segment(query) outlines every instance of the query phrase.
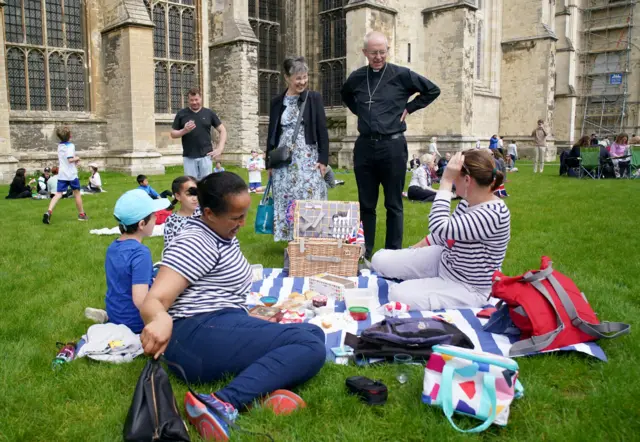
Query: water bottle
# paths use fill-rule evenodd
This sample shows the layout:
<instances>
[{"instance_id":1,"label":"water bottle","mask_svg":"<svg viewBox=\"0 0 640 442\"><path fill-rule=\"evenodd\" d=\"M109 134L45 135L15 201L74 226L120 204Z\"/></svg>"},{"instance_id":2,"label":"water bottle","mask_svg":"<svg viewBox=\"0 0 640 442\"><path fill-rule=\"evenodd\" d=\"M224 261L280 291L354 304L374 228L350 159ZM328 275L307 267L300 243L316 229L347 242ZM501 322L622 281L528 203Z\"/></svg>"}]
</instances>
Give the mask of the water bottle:
<instances>
[{"instance_id":1,"label":"water bottle","mask_svg":"<svg viewBox=\"0 0 640 442\"><path fill-rule=\"evenodd\" d=\"M52 369L55 371L61 370L65 364L71 362L75 358L76 350L76 344L72 342L66 344L58 343L59 351L52 363Z\"/></svg>"}]
</instances>

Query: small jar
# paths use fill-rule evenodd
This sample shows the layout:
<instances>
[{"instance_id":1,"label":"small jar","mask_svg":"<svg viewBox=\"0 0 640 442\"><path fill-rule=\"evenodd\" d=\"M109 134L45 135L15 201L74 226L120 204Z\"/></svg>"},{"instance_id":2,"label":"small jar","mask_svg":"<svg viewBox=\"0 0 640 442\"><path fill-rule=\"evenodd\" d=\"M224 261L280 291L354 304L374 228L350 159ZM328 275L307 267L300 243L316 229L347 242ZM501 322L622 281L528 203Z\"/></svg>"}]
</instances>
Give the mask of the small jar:
<instances>
[{"instance_id":1,"label":"small jar","mask_svg":"<svg viewBox=\"0 0 640 442\"><path fill-rule=\"evenodd\" d=\"M327 300L328 300L327 296L323 295L317 295L312 298L312 303L314 307L318 308L323 307L327 305Z\"/></svg>"}]
</instances>

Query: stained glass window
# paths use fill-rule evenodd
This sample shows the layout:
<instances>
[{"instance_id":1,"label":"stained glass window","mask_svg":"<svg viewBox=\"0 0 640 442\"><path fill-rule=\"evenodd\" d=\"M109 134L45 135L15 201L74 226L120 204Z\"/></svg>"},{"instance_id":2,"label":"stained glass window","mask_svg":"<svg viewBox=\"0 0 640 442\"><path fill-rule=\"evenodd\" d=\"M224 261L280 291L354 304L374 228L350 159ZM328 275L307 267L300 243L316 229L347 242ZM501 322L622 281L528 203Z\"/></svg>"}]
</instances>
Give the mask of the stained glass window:
<instances>
[{"instance_id":1,"label":"stained glass window","mask_svg":"<svg viewBox=\"0 0 640 442\"><path fill-rule=\"evenodd\" d=\"M47 25L47 37L49 46L60 47L64 47L63 18L62 5L60 0L47 0L46 3Z\"/></svg>"},{"instance_id":2,"label":"stained glass window","mask_svg":"<svg viewBox=\"0 0 640 442\"><path fill-rule=\"evenodd\" d=\"M347 0L322 0L320 14L321 28L320 32L321 40L320 81L321 92L325 106L342 106L340 91L346 75L346 26L345 13L343 8Z\"/></svg>"},{"instance_id":3,"label":"stained glass window","mask_svg":"<svg viewBox=\"0 0 640 442\"><path fill-rule=\"evenodd\" d=\"M4 9L6 35L7 73L10 106L12 110L82 111L86 109L86 72L82 17L83 11L82 0L8 0ZM16 43L27 45L19 48L11 45Z\"/></svg>"},{"instance_id":4,"label":"stained glass window","mask_svg":"<svg viewBox=\"0 0 640 442\"><path fill-rule=\"evenodd\" d=\"M67 47L77 49L83 48L82 27L82 13L81 0L65 0L64 6L65 22L67 41Z\"/></svg>"},{"instance_id":5,"label":"stained glass window","mask_svg":"<svg viewBox=\"0 0 640 442\"><path fill-rule=\"evenodd\" d=\"M67 106L68 102L67 97L67 78L64 59L60 53L52 53L49 57L49 73L50 83L51 105L52 110L67 110Z\"/></svg>"},{"instance_id":6,"label":"stained glass window","mask_svg":"<svg viewBox=\"0 0 640 442\"><path fill-rule=\"evenodd\" d=\"M155 113L172 113L187 105L186 91L195 87L199 87L198 72L198 27L195 0L149 0L154 24L154 58L156 63L155 74Z\"/></svg>"},{"instance_id":7,"label":"stained glass window","mask_svg":"<svg viewBox=\"0 0 640 442\"><path fill-rule=\"evenodd\" d=\"M155 74L155 112L160 113L167 112L168 106L168 79L166 67L165 63L156 63Z\"/></svg>"},{"instance_id":8,"label":"stained glass window","mask_svg":"<svg viewBox=\"0 0 640 442\"><path fill-rule=\"evenodd\" d=\"M44 57L43 53L37 50L30 50L28 57L28 68L29 88L30 106L31 110L47 110L47 105L46 82Z\"/></svg>"},{"instance_id":9,"label":"stained glass window","mask_svg":"<svg viewBox=\"0 0 640 442\"><path fill-rule=\"evenodd\" d=\"M23 50L16 48L10 48L7 52L7 75L9 95L11 109L20 110L27 110L27 92L25 78L25 56Z\"/></svg>"},{"instance_id":10,"label":"stained glass window","mask_svg":"<svg viewBox=\"0 0 640 442\"><path fill-rule=\"evenodd\" d=\"M280 68L282 61L282 16L283 0L249 0L248 11L250 24L256 36L259 40L258 49L259 111L260 115L268 115L271 98L280 92L282 85L282 77L280 73Z\"/></svg>"}]
</instances>

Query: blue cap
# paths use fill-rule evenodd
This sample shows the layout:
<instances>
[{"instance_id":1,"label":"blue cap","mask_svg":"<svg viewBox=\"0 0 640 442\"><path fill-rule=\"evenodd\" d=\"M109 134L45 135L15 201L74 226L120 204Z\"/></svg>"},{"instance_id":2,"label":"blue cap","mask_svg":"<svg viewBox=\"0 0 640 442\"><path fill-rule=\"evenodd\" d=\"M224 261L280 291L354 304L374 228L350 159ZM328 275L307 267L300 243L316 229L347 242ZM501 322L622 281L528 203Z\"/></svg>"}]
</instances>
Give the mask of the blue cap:
<instances>
[{"instance_id":1,"label":"blue cap","mask_svg":"<svg viewBox=\"0 0 640 442\"><path fill-rule=\"evenodd\" d=\"M144 219L149 215L160 210L165 209L170 206L170 202L167 198L162 198L154 200L142 189L136 189L125 192L117 201L114 210L114 216L125 226L133 225Z\"/></svg>"}]
</instances>

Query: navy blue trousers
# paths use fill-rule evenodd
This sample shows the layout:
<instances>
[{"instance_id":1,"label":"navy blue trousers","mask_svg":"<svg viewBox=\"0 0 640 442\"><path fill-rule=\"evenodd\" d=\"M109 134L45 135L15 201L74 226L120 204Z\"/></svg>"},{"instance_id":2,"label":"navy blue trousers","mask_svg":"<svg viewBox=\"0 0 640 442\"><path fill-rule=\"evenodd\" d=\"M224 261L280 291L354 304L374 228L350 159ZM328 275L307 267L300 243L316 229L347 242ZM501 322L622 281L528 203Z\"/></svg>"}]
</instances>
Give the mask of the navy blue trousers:
<instances>
[{"instance_id":1,"label":"navy blue trousers","mask_svg":"<svg viewBox=\"0 0 640 442\"><path fill-rule=\"evenodd\" d=\"M165 352L165 358L182 366L190 382L209 382L218 380L228 375L237 375L227 386L215 393L218 398L231 404L239 410L255 400L281 388L291 388L308 380L318 373L324 363L326 356L324 332L318 327L310 324L283 324L273 323L249 316L244 310L231 308L175 321L171 340Z\"/></svg>"}]
</instances>

